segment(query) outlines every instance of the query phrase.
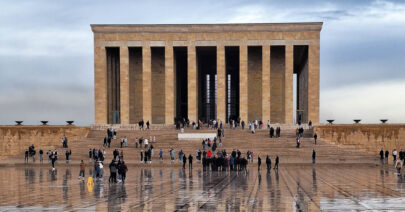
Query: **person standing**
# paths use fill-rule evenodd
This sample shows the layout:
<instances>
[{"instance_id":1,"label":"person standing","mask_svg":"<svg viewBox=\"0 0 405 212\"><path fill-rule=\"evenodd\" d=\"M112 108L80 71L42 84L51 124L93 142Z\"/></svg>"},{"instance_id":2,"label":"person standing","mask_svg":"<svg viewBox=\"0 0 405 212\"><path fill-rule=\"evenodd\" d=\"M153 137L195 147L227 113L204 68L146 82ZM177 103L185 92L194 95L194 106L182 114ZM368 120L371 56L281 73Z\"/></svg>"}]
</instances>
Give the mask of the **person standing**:
<instances>
[{"instance_id":1,"label":"person standing","mask_svg":"<svg viewBox=\"0 0 405 212\"><path fill-rule=\"evenodd\" d=\"M261 161L260 155L258 155L258 171L260 171Z\"/></svg>"},{"instance_id":2,"label":"person standing","mask_svg":"<svg viewBox=\"0 0 405 212\"><path fill-rule=\"evenodd\" d=\"M396 149L394 149L392 153L393 157L393 161L395 162L396 161L397 153Z\"/></svg>"},{"instance_id":3,"label":"person standing","mask_svg":"<svg viewBox=\"0 0 405 212\"><path fill-rule=\"evenodd\" d=\"M56 157L55 152L52 152L51 155L50 159L51 158L52 167L54 170L55 165L54 167L55 163L55 160L56 162L57 156Z\"/></svg>"},{"instance_id":4,"label":"person standing","mask_svg":"<svg viewBox=\"0 0 405 212\"><path fill-rule=\"evenodd\" d=\"M382 161L384 158L384 151L382 147L379 154L380 154L380 160Z\"/></svg>"},{"instance_id":5,"label":"person standing","mask_svg":"<svg viewBox=\"0 0 405 212\"><path fill-rule=\"evenodd\" d=\"M271 160L269 156L267 154L266 159L267 172L269 173L271 169Z\"/></svg>"},{"instance_id":6,"label":"person standing","mask_svg":"<svg viewBox=\"0 0 405 212\"><path fill-rule=\"evenodd\" d=\"M172 149L170 149L170 153L171 163L174 163L175 155L174 150Z\"/></svg>"},{"instance_id":7,"label":"person standing","mask_svg":"<svg viewBox=\"0 0 405 212\"><path fill-rule=\"evenodd\" d=\"M110 170L110 175L109 182L111 182L116 183L117 181L116 177L117 173L117 167L114 160L112 160L109 166Z\"/></svg>"},{"instance_id":8,"label":"person standing","mask_svg":"<svg viewBox=\"0 0 405 212\"><path fill-rule=\"evenodd\" d=\"M41 149L39 150L40 160L41 165L43 162L43 150Z\"/></svg>"},{"instance_id":9,"label":"person standing","mask_svg":"<svg viewBox=\"0 0 405 212\"><path fill-rule=\"evenodd\" d=\"M313 137L314 137L314 143L316 146L317 142L317 137L318 137L316 133L315 133Z\"/></svg>"},{"instance_id":10,"label":"person standing","mask_svg":"<svg viewBox=\"0 0 405 212\"><path fill-rule=\"evenodd\" d=\"M401 175L401 169L402 165L400 160L398 160L393 163L395 163L395 167L397 170L397 174L400 175Z\"/></svg>"},{"instance_id":11,"label":"person standing","mask_svg":"<svg viewBox=\"0 0 405 212\"><path fill-rule=\"evenodd\" d=\"M66 159L66 163L69 163L69 150L66 150L65 155Z\"/></svg>"},{"instance_id":12,"label":"person standing","mask_svg":"<svg viewBox=\"0 0 405 212\"><path fill-rule=\"evenodd\" d=\"M387 149L385 152L385 158L388 163L389 152Z\"/></svg>"},{"instance_id":13,"label":"person standing","mask_svg":"<svg viewBox=\"0 0 405 212\"><path fill-rule=\"evenodd\" d=\"M146 123L147 129L148 131L150 128L150 124L149 119Z\"/></svg>"},{"instance_id":14,"label":"person standing","mask_svg":"<svg viewBox=\"0 0 405 212\"><path fill-rule=\"evenodd\" d=\"M143 150L141 150L140 153L140 158L141 164L143 161L143 156L144 158L143 154Z\"/></svg>"},{"instance_id":15,"label":"person standing","mask_svg":"<svg viewBox=\"0 0 405 212\"><path fill-rule=\"evenodd\" d=\"M88 154L89 158L89 162L91 162L93 156L93 152L90 148Z\"/></svg>"},{"instance_id":16,"label":"person standing","mask_svg":"<svg viewBox=\"0 0 405 212\"><path fill-rule=\"evenodd\" d=\"M25 152L25 160L24 158L25 163L28 163L28 158L29 152L27 149Z\"/></svg>"},{"instance_id":17,"label":"person standing","mask_svg":"<svg viewBox=\"0 0 405 212\"><path fill-rule=\"evenodd\" d=\"M163 160L163 153L162 149L160 149L159 154L159 158L162 162Z\"/></svg>"},{"instance_id":18,"label":"person standing","mask_svg":"<svg viewBox=\"0 0 405 212\"><path fill-rule=\"evenodd\" d=\"M79 177L77 178L84 180L85 178L85 171L86 165L83 160L81 160L80 167Z\"/></svg>"},{"instance_id":19,"label":"person standing","mask_svg":"<svg viewBox=\"0 0 405 212\"><path fill-rule=\"evenodd\" d=\"M191 171L192 167L193 157L190 153L188 158L189 162L189 168Z\"/></svg>"},{"instance_id":20,"label":"person standing","mask_svg":"<svg viewBox=\"0 0 405 212\"><path fill-rule=\"evenodd\" d=\"M148 143L149 143L147 138L145 138L144 141L144 146L146 150L148 147Z\"/></svg>"},{"instance_id":21,"label":"person standing","mask_svg":"<svg viewBox=\"0 0 405 212\"><path fill-rule=\"evenodd\" d=\"M119 170L118 170L121 176L122 183L125 183L126 175L126 171L127 173L128 169L124 161L123 160L119 167Z\"/></svg>"},{"instance_id":22,"label":"person standing","mask_svg":"<svg viewBox=\"0 0 405 212\"><path fill-rule=\"evenodd\" d=\"M186 166L187 159L184 153L182 160L183 158L183 169L185 169L185 164Z\"/></svg>"},{"instance_id":23,"label":"person standing","mask_svg":"<svg viewBox=\"0 0 405 212\"><path fill-rule=\"evenodd\" d=\"M312 163L315 164L316 158L316 153L314 149L313 148L312 155Z\"/></svg>"}]
</instances>

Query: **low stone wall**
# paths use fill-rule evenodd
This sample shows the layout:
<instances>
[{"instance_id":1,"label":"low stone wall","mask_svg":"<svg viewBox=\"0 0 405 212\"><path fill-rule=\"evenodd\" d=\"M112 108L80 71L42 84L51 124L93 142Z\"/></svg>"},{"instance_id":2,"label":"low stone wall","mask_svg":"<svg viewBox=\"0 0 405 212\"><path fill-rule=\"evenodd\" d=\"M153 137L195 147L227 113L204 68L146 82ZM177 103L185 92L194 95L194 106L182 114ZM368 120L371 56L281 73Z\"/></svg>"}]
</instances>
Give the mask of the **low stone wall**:
<instances>
[{"instance_id":1,"label":"low stone wall","mask_svg":"<svg viewBox=\"0 0 405 212\"><path fill-rule=\"evenodd\" d=\"M314 127L314 132L318 133L318 138L323 140L327 142L339 145L351 145L357 148L363 149L369 152L377 155L382 146L384 150L389 150L391 155L393 149L396 148L399 152L400 148L405 150L405 124L363 124L341 125L322 125Z\"/></svg>"},{"instance_id":2,"label":"low stone wall","mask_svg":"<svg viewBox=\"0 0 405 212\"><path fill-rule=\"evenodd\" d=\"M55 146L61 147L61 139L64 135L68 138L68 142L73 142L78 139L87 137L87 135L90 129L89 127L65 126L0 126L0 158L4 158L10 156L16 155L22 153L27 149L29 145L34 144L37 150L45 147L49 148ZM42 149L47 152L47 149Z\"/></svg>"}]
</instances>

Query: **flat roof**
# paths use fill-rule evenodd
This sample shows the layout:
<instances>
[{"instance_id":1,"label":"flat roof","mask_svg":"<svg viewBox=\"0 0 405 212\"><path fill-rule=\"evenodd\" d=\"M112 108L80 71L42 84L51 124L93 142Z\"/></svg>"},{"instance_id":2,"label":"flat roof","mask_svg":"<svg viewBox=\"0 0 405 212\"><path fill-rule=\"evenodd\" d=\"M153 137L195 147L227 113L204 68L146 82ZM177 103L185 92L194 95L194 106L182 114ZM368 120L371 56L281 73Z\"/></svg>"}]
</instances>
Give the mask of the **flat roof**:
<instances>
[{"instance_id":1,"label":"flat roof","mask_svg":"<svg viewBox=\"0 0 405 212\"><path fill-rule=\"evenodd\" d=\"M223 24L225 23L217 24L90 24L91 28L94 33L192 33L215 32L288 32L311 31L321 31L323 22L296 22L292 23L237 23Z\"/></svg>"}]
</instances>

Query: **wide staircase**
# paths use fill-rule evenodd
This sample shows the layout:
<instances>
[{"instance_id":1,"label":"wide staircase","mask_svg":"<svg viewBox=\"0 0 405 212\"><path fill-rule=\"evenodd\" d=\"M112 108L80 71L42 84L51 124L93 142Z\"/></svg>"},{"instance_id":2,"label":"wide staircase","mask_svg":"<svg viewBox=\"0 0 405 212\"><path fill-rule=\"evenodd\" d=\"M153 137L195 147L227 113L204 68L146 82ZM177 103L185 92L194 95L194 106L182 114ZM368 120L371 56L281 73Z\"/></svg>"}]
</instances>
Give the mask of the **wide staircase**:
<instances>
[{"instance_id":1,"label":"wide staircase","mask_svg":"<svg viewBox=\"0 0 405 212\"><path fill-rule=\"evenodd\" d=\"M301 147L296 149L296 142L295 131L293 128L285 130L282 129L280 138L270 138L269 133L267 129L257 130L255 134L251 134L248 130L234 129L226 128L222 147L218 146L218 150L224 149L229 153L234 149L239 149L244 157L248 150L253 151L255 162L259 154L263 161L268 154L274 162L275 155L280 156L280 163L286 163L303 164L312 163L312 150L316 150L316 163L323 163L331 164L342 163L376 163L378 158L364 151L356 149L352 147L338 146L319 140L315 146L312 134L312 130L309 129L304 131L304 138L301 138ZM135 149L135 139L141 137L150 139L150 136L156 136L156 143L152 143L155 148L152 160L153 165L163 164L166 165L170 164L169 159L169 151L172 147L176 153L176 160L178 156L177 152L181 149L187 154L195 155L196 150L202 149L202 140L178 140L177 135L180 131L168 128L159 128L159 130L121 130L117 131L117 138L111 141L111 148L105 148L107 152L107 160L112 159L112 152L115 148L120 149L120 142L125 135L130 146L123 148L125 162L133 164L140 164L140 151L145 149L139 147ZM106 130L91 130L86 138L74 142L70 142L69 147L72 151L72 159L74 163L83 159L88 159L88 150L94 148L99 149L103 149L103 140L106 135ZM199 130L185 129L185 133L217 132L215 130L205 129ZM158 160L158 153L161 148L164 153L165 162L161 163ZM61 153L64 159L64 150L59 148Z\"/></svg>"}]
</instances>

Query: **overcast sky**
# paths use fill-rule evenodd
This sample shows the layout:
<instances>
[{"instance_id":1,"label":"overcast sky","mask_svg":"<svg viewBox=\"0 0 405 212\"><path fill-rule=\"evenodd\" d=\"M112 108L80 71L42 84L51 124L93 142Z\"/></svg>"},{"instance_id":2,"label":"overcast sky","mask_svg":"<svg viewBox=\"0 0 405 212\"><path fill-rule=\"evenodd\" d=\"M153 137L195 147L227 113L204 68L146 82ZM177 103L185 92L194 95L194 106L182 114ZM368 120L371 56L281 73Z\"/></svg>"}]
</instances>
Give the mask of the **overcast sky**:
<instances>
[{"instance_id":1,"label":"overcast sky","mask_svg":"<svg viewBox=\"0 0 405 212\"><path fill-rule=\"evenodd\" d=\"M222 23L293 22L320 21L324 22L321 38L321 91L320 120L333 119L340 123L352 123L352 119L358 118L369 123L377 122L382 118L388 118L392 122L405 122L405 1L394 0L386 1L341 0L337 1L316 0L274 1L240 1L236 0L222 1L218 0L210 1L171 1L167 0L153 1L95 1L91 0L47 1L1 0L0 8L0 124L14 124L14 120L23 120L27 124L38 124L40 120L49 120L51 124L62 124L67 120L75 120L78 125L87 125L94 122L93 36L89 24L103 24Z\"/></svg>"}]
</instances>

